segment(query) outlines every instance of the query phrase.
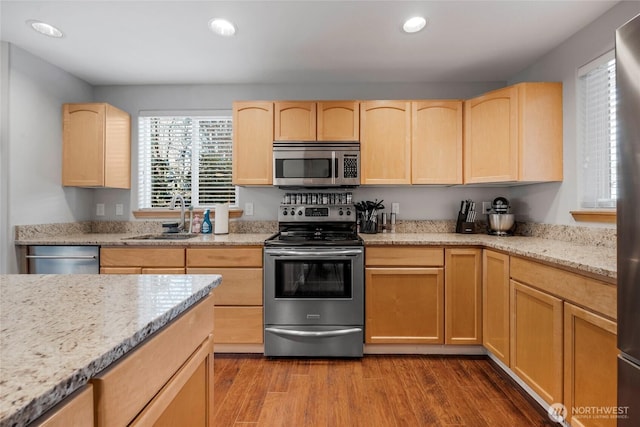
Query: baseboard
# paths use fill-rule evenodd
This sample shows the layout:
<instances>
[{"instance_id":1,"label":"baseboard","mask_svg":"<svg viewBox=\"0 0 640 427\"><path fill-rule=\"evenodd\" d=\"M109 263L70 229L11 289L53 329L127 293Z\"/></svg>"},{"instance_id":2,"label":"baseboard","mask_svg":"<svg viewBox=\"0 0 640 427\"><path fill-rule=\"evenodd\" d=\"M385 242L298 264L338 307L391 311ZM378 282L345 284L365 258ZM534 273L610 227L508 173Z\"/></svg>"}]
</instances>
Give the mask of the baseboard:
<instances>
[{"instance_id":1,"label":"baseboard","mask_svg":"<svg viewBox=\"0 0 640 427\"><path fill-rule=\"evenodd\" d=\"M412 354L435 355L486 355L486 350L480 345L427 345L399 344L364 344L364 354Z\"/></svg>"},{"instance_id":2,"label":"baseboard","mask_svg":"<svg viewBox=\"0 0 640 427\"><path fill-rule=\"evenodd\" d=\"M214 353L257 353L264 354L264 344L214 344Z\"/></svg>"},{"instance_id":3,"label":"baseboard","mask_svg":"<svg viewBox=\"0 0 640 427\"><path fill-rule=\"evenodd\" d=\"M521 379L506 365L488 350L485 350L487 355L491 361L511 379L536 403L548 414L549 412L550 405L532 389ZM571 427L570 424L565 421L561 423L555 422L551 425L555 425L567 427ZM556 402L560 404L564 402Z\"/></svg>"}]
</instances>

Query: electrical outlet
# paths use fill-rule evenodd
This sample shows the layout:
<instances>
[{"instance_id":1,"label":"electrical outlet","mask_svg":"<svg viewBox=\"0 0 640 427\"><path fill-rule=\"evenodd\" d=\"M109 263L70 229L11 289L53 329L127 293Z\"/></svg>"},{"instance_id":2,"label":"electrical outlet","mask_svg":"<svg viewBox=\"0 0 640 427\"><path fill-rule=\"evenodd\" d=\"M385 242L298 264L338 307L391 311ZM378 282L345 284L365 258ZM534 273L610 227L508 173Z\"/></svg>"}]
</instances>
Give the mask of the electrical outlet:
<instances>
[{"instance_id":1,"label":"electrical outlet","mask_svg":"<svg viewBox=\"0 0 640 427\"><path fill-rule=\"evenodd\" d=\"M482 202L482 212L483 214L487 214L491 212L492 208L492 203L490 202Z\"/></svg>"},{"instance_id":2,"label":"electrical outlet","mask_svg":"<svg viewBox=\"0 0 640 427\"><path fill-rule=\"evenodd\" d=\"M99 203L97 204L96 205L96 216L104 216L105 214L105 204L103 203Z\"/></svg>"},{"instance_id":3,"label":"electrical outlet","mask_svg":"<svg viewBox=\"0 0 640 427\"><path fill-rule=\"evenodd\" d=\"M116 216L122 216L123 214L123 204L116 204L115 208L116 212Z\"/></svg>"},{"instance_id":4,"label":"electrical outlet","mask_svg":"<svg viewBox=\"0 0 640 427\"><path fill-rule=\"evenodd\" d=\"M397 216L399 213L399 203L392 203L392 210L391 212L396 214Z\"/></svg>"},{"instance_id":5,"label":"electrical outlet","mask_svg":"<svg viewBox=\"0 0 640 427\"><path fill-rule=\"evenodd\" d=\"M254 214L254 206L252 202L246 202L244 206L244 215L247 216L253 216Z\"/></svg>"}]
</instances>

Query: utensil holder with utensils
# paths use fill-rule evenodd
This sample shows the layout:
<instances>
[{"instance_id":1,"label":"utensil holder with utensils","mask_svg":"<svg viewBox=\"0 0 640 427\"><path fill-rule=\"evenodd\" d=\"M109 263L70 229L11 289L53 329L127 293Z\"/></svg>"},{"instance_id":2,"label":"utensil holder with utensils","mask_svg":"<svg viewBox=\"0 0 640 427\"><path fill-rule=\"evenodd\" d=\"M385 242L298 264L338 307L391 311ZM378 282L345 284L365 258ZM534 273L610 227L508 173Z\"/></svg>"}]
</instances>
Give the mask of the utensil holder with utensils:
<instances>
[{"instance_id":1,"label":"utensil holder with utensils","mask_svg":"<svg viewBox=\"0 0 640 427\"><path fill-rule=\"evenodd\" d=\"M356 202L355 207L358 214L359 224L360 225L359 232L366 234L374 234L378 232L378 211L384 209L383 201L378 202L377 199L373 202L369 201Z\"/></svg>"}]
</instances>

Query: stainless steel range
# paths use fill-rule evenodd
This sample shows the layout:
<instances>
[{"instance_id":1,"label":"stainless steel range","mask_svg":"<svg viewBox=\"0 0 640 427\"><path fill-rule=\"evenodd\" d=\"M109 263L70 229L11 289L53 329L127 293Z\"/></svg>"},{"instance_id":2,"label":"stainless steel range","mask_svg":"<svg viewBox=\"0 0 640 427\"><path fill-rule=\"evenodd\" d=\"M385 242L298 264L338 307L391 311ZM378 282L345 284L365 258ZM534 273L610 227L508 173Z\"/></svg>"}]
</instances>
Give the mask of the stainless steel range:
<instances>
[{"instance_id":1,"label":"stainless steel range","mask_svg":"<svg viewBox=\"0 0 640 427\"><path fill-rule=\"evenodd\" d=\"M279 232L265 241L264 260L264 339L266 356L351 357L363 357L364 307L364 250L363 243L356 233L356 213L353 204L325 205L312 205L291 204L279 206Z\"/></svg>"}]
</instances>

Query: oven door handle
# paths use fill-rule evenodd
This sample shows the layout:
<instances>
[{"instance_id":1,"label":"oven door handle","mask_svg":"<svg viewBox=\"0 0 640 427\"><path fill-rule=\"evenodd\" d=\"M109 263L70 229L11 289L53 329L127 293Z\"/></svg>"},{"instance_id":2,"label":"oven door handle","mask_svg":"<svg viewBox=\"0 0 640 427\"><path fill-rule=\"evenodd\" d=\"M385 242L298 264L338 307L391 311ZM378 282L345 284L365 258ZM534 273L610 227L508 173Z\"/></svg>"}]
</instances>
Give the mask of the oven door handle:
<instances>
[{"instance_id":1,"label":"oven door handle","mask_svg":"<svg viewBox=\"0 0 640 427\"><path fill-rule=\"evenodd\" d=\"M264 329L265 331L274 333L280 335L300 337L333 337L340 336L362 332L362 328L351 328L328 331L308 331L292 330L276 328L268 327Z\"/></svg>"},{"instance_id":2,"label":"oven door handle","mask_svg":"<svg viewBox=\"0 0 640 427\"><path fill-rule=\"evenodd\" d=\"M265 253L269 255L282 256L290 256L307 257L312 259L317 258L324 258L332 256L355 256L360 255L363 253L361 249L343 250L324 250L314 253L302 251L290 250L272 249L274 250L269 250Z\"/></svg>"}]
</instances>

